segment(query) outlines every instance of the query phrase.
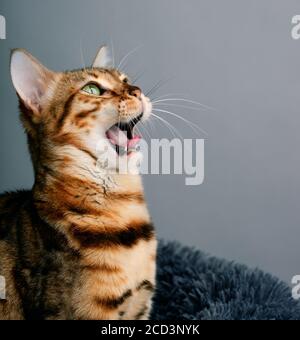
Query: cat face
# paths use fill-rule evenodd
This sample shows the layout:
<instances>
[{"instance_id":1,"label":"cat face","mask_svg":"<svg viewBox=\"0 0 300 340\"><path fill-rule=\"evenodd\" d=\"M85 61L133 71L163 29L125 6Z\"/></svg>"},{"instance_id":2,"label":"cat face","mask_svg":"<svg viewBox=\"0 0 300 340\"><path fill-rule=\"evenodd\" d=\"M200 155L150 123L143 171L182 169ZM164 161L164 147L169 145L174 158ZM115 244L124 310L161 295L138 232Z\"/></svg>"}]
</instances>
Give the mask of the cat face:
<instances>
[{"instance_id":1,"label":"cat face","mask_svg":"<svg viewBox=\"0 0 300 340\"><path fill-rule=\"evenodd\" d=\"M140 137L136 131L136 125L150 117L152 107L151 102L142 92L140 88L132 85L126 75L110 67L110 61L107 48L103 47L99 51L91 68L61 73L57 73L47 69L26 51L20 49L13 51L11 61L11 72L13 83L20 99L21 117L26 130L28 134L31 153L39 152L51 148L56 150L60 147L68 147L76 148L96 159L96 149L100 143L105 143L112 152L121 156L135 153ZM37 160L41 155L33 155L33 160Z\"/></svg>"}]
</instances>

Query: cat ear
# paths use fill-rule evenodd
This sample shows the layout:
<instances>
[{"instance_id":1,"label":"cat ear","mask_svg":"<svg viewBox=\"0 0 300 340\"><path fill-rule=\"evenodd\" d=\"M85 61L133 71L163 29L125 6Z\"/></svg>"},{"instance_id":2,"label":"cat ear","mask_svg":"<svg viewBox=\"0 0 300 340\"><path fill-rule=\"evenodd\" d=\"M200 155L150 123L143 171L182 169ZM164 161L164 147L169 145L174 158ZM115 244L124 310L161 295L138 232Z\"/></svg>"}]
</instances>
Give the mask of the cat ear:
<instances>
[{"instance_id":1,"label":"cat ear","mask_svg":"<svg viewBox=\"0 0 300 340\"><path fill-rule=\"evenodd\" d=\"M41 113L41 107L42 101L49 87L49 85L54 78L54 72L52 72L46 68L36 59L26 51L22 49L16 49L12 51L10 70L13 84L20 98L28 109L37 114Z\"/></svg>"},{"instance_id":2,"label":"cat ear","mask_svg":"<svg viewBox=\"0 0 300 340\"><path fill-rule=\"evenodd\" d=\"M112 58L110 50L108 46L102 46L99 50L96 56L92 65L93 68L107 68L112 66Z\"/></svg>"}]
</instances>

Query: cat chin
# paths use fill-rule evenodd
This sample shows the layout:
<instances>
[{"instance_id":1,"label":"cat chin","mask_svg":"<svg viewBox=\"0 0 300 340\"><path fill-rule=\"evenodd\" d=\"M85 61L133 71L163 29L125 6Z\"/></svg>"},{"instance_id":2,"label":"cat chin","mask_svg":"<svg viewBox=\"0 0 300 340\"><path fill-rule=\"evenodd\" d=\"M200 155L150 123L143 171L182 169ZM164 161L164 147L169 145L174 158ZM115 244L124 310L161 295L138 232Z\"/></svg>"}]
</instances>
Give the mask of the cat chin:
<instances>
[{"instance_id":1,"label":"cat chin","mask_svg":"<svg viewBox=\"0 0 300 340\"><path fill-rule=\"evenodd\" d=\"M97 170L102 173L105 173L109 175L118 175L122 174L127 175L140 175L140 167L142 163L143 157L142 152L139 151L131 152L122 156L117 153L111 146L104 154L99 155L97 162Z\"/></svg>"}]
</instances>

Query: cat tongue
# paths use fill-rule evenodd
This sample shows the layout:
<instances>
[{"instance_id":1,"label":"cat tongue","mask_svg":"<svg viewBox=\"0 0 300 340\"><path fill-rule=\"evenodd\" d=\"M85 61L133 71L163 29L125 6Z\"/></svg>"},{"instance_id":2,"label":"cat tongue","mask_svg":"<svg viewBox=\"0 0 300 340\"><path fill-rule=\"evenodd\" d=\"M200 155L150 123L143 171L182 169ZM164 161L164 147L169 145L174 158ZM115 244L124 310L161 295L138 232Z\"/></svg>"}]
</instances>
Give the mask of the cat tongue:
<instances>
[{"instance_id":1,"label":"cat tongue","mask_svg":"<svg viewBox=\"0 0 300 340\"><path fill-rule=\"evenodd\" d=\"M134 150L141 139L141 137L136 135L134 136L133 137L133 138L128 141L128 146L127 144L128 150L132 149L130 150Z\"/></svg>"},{"instance_id":2,"label":"cat tongue","mask_svg":"<svg viewBox=\"0 0 300 340\"><path fill-rule=\"evenodd\" d=\"M130 139L128 139L126 132L125 132L121 130L116 126L111 127L107 132L107 137L111 142L112 144L120 146L129 149L135 149L137 144L138 144L141 139L141 137L137 135L135 135Z\"/></svg>"},{"instance_id":3,"label":"cat tongue","mask_svg":"<svg viewBox=\"0 0 300 340\"><path fill-rule=\"evenodd\" d=\"M120 130L117 126L114 126L107 131L107 136L109 140L110 140L112 144L120 146L127 147L128 140L127 135L124 131Z\"/></svg>"}]
</instances>

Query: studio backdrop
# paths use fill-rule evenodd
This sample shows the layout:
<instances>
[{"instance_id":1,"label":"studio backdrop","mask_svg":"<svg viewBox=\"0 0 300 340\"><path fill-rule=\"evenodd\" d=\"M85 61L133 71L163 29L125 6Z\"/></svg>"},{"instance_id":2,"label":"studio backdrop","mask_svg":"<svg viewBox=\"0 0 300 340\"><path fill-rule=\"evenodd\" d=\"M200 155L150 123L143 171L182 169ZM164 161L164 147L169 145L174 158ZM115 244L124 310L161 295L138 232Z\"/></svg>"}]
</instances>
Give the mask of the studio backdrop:
<instances>
[{"instance_id":1,"label":"studio backdrop","mask_svg":"<svg viewBox=\"0 0 300 340\"><path fill-rule=\"evenodd\" d=\"M159 238L178 241L217 256L263 269L279 277L289 284L300 271L300 215L299 211L300 183L300 47L296 15L300 14L300 3L296 0L254 0L250 1L230 0L189 0L185 1L169 0L102 0L57 0L49 1L27 0L1 0L0 81L0 162L0 192L23 188L31 188L33 184L33 172L26 144L26 138L18 118L17 98L10 79L9 64L11 49L24 47L52 70L64 70L90 66L99 45L106 44L112 48L116 65L126 56L121 68L146 91L150 91L150 99L166 98L175 99L161 109L145 128L143 134L146 140L163 138L198 139L204 141L200 149L193 148L193 156L203 155L204 178L197 185L187 185L188 173L176 174L148 174L143 176L148 204ZM181 97L188 101L175 101Z\"/></svg>"}]
</instances>

